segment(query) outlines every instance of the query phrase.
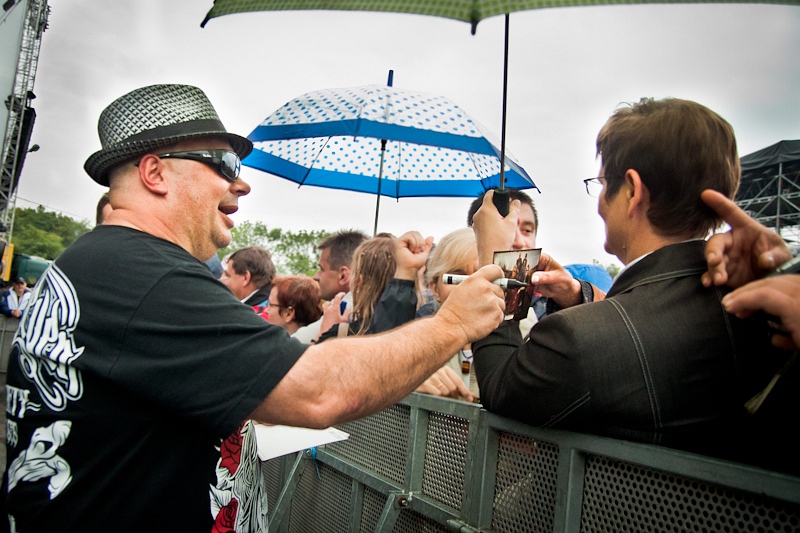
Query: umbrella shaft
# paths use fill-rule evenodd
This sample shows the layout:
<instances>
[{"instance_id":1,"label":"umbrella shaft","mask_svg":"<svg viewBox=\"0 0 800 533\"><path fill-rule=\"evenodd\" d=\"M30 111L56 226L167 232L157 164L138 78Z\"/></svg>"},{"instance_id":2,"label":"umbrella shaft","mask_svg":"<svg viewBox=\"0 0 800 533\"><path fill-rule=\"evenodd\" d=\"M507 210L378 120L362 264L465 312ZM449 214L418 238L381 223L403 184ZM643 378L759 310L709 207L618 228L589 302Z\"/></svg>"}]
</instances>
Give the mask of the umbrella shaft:
<instances>
[{"instance_id":1,"label":"umbrella shaft","mask_svg":"<svg viewBox=\"0 0 800 533\"><path fill-rule=\"evenodd\" d=\"M508 12L505 15L505 36L504 59L503 89L502 106L501 141L500 172L500 190L504 189L505 183L505 171L506 131L507 103L508 81L508 66L509 44L509 36L510 16Z\"/></svg>"},{"instance_id":2,"label":"umbrella shaft","mask_svg":"<svg viewBox=\"0 0 800 533\"><path fill-rule=\"evenodd\" d=\"M374 238L377 234L377 230L379 211L381 192L382 177L383 171L384 159L386 147L387 139L381 139L381 149L379 169L378 183L377 192L376 209L374 225L373 236Z\"/></svg>"}]
</instances>

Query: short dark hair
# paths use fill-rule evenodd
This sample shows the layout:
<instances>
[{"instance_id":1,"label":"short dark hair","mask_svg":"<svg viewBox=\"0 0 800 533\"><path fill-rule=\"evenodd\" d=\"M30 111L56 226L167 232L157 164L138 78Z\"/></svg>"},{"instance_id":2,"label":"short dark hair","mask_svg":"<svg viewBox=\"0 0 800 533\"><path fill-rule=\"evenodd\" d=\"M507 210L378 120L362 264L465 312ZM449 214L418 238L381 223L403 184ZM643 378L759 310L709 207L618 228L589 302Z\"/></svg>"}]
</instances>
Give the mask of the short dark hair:
<instances>
[{"instance_id":1,"label":"short dark hair","mask_svg":"<svg viewBox=\"0 0 800 533\"><path fill-rule=\"evenodd\" d=\"M96 225L100 225L104 223L103 211L104 207L110 203L109 197L109 193L105 192L100 198L97 205L96 210Z\"/></svg>"},{"instance_id":2,"label":"short dark hair","mask_svg":"<svg viewBox=\"0 0 800 533\"><path fill-rule=\"evenodd\" d=\"M711 110L695 102L670 98L662 100L643 98L637 103L617 109L600 131L597 138L597 154L601 159L606 182L605 194L607 200L614 198L621 188L626 170L631 169L637 171L649 193L648 219L658 233L667 236L703 237L722 222L716 213L702 202L700 194L704 189L713 189L733 199L739 186L741 171L733 129L728 122Z\"/></svg>"},{"instance_id":3,"label":"short dark hair","mask_svg":"<svg viewBox=\"0 0 800 533\"><path fill-rule=\"evenodd\" d=\"M295 320L303 326L307 325L319 319L323 314L318 285L312 278L304 275L280 276L274 279L273 287L277 292L277 297L281 306L294 308L295 313Z\"/></svg>"},{"instance_id":4,"label":"short dark hair","mask_svg":"<svg viewBox=\"0 0 800 533\"><path fill-rule=\"evenodd\" d=\"M251 246L240 249L231 254L228 260L232 265L235 272L240 275L246 272L250 272L252 283L259 288L271 284L276 274L276 269L268 251L260 247L255 246Z\"/></svg>"},{"instance_id":5,"label":"short dark hair","mask_svg":"<svg viewBox=\"0 0 800 533\"><path fill-rule=\"evenodd\" d=\"M513 188L506 188L509 194L511 200L520 200L521 203L529 205L532 210L534 219L535 231L538 232L539 226L538 217L538 213L531 197L524 192ZM467 225L472 228L473 225L473 218L475 214L482 205L486 192L483 192L473 201L469 208L467 220Z\"/></svg>"},{"instance_id":6,"label":"short dark hair","mask_svg":"<svg viewBox=\"0 0 800 533\"><path fill-rule=\"evenodd\" d=\"M328 262L331 269L337 269L341 267L350 265L355 251L361 243L368 239L367 235L360 231L352 230L342 230L333 234L321 241L317 248L321 251L326 249L330 249Z\"/></svg>"}]
</instances>

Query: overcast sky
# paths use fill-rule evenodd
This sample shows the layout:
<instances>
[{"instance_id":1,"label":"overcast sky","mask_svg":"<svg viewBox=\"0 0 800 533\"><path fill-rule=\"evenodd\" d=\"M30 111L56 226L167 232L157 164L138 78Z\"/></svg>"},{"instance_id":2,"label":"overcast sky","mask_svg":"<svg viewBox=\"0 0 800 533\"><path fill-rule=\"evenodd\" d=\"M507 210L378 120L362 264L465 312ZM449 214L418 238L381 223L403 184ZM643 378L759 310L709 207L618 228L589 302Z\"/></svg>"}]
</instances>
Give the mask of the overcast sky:
<instances>
[{"instance_id":1,"label":"overcast sky","mask_svg":"<svg viewBox=\"0 0 800 533\"><path fill-rule=\"evenodd\" d=\"M51 0L50 28L44 33L35 86L37 119L31 140L42 148L27 157L18 191L20 207L42 206L74 217L93 220L96 201L104 190L83 172L84 160L100 147L96 131L98 114L114 99L135 88L156 83L186 83L200 86L209 96L229 131L247 135L267 116L294 96L318 89L386 83L388 69L394 69L396 88L446 95L500 137L502 75L503 17L482 20L474 37L466 23L416 15L344 12L271 12L231 15L211 20L203 30L199 25L213 2L197 0L144 0L121 2L98 0ZM541 217L538 245L564 263L617 260L603 251L603 224L596 212L596 201L586 195L581 179L598 175L594 143L597 132L619 103L671 96L695 100L717 111L735 127L741 156L784 139L800 137L800 7L732 4L728 5L662 5L555 8L511 14L508 147L543 192L531 192ZM252 194L242 199L234 221L262 221L270 227L298 230L357 228L372 233L375 196L298 186L277 177L244 167L243 176L252 186ZM469 199L382 199L379 230L399 234L411 228L438 238L464 225Z\"/></svg>"}]
</instances>

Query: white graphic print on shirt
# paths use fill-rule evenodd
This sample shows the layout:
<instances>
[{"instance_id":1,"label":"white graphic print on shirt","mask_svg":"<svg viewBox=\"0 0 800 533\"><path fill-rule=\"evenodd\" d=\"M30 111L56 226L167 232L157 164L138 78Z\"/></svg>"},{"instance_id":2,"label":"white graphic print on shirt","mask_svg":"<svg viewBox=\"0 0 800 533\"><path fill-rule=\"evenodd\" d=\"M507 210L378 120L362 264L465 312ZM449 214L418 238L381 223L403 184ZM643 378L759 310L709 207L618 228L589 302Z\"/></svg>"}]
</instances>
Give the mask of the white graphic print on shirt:
<instances>
[{"instance_id":1,"label":"white graphic print on shirt","mask_svg":"<svg viewBox=\"0 0 800 533\"><path fill-rule=\"evenodd\" d=\"M230 531L243 532L260 532L267 531L267 496L265 480L261 473L253 422L248 420L243 423L233 434L222 442L220 448L220 459L217 464L216 473L216 486L210 486L211 512L215 519L215 523L211 533Z\"/></svg>"},{"instance_id":2,"label":"white graphic print on shirt","mask_svg":"<svg viewBox=\"0 0 800 533\"><path fill-rule=\"evenodd\" d=\"M53 411L64 411L69 400L79 400L83 393L83 389L80 371L70 365L83 353L83 348L76 347L73 336L80 314L78 303L73 286L58 268L54 265L48 269L40 280L31 298L33 303L24 318L15 336L12 346L17 349L20 365L27 378L34 384L43 402ZM49 477L48 491L52 500L72 481L70 464L56 453L71 433L72 421L58 420L46 427L40 427L35 430L27 447L8 467L8 487L9 493L21 481L32 482ZM28 401L28 391L9 386L7 393L7 412L18 418L24 418L26 411L39 411L42 405Z\"/></svg>"},{"instance_id":3,"label":"white graphic print on shirt","mask_svg":"<svg viewBox=\"0 0 800 533\"><path fill-rule=\"evenodd\" d=\"M34 432L27 450L23 451L11 464L8 471L8 489L9 493L20 481L35 481L49 477L48 491L52 500L72 481L71 469L69 463L55 453L66 440L71 428L71 421L56 421L46 428L39 428Z\"/></svg>"},{"instance_id":4,"label":"white graphic print on shirt","mask_svg":"<svg viewBox=\"0 0 800 533\"><path fill-rule=\"evenodd\" d=\"M73 286L57 266L52 265L45 273L35 289L30 306L18 330L12 345L17 348L21 368L36 387L42 399L52 411L64 411L68 401L79 399L83 393L81 373L71 364L83 353L84 347L76 347L73 335L80 316L80 310Z\"/></svg>"}]
</instances>

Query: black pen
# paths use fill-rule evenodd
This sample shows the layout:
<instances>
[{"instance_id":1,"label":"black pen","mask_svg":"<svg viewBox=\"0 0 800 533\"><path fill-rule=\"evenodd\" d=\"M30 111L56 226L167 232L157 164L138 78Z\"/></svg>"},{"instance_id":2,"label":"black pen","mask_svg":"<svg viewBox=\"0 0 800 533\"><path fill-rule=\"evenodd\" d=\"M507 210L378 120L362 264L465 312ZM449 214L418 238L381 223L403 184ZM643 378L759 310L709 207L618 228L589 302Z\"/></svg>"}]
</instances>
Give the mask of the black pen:
<instances>
[{"instance_id":1,"label":"black pen","mask_svg":"<svg viewBox=\"0 0 800 533\"><path fill-rule=\"evenodd\" d=\"M509 289L527 287L528 284L514 279L506 278L500 278L491 282L505 289ZM453 285L459 284L468 278L470 276L453 274L443 274L442 279L443 283Z\"/></svg>"}]
</instances>

